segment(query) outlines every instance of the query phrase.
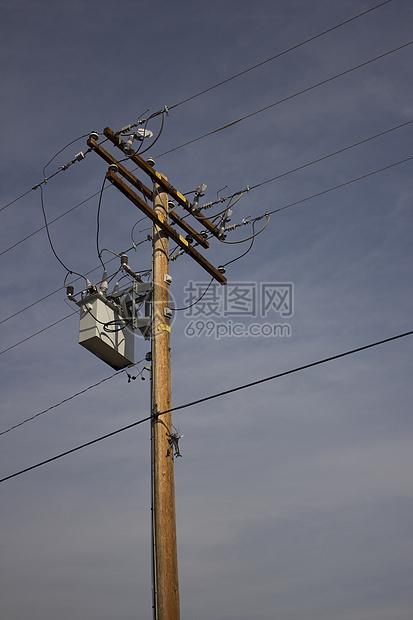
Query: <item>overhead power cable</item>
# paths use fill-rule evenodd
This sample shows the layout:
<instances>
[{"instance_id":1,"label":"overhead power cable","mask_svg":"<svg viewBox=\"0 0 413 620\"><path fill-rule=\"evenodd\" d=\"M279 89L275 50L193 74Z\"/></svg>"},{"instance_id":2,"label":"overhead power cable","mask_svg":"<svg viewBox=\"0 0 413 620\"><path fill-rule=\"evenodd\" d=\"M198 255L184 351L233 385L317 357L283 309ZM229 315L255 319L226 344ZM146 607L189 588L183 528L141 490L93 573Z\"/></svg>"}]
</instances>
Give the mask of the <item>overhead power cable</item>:
<instances>
[{"instance_id":1,"label":"overhead power cable","mask_svg":"<svg viewBox=\"0 0 413 620\"><path fill-rule=\"evenodd\" d=\"M35 187L31 188L21 195L2 207L0 210L0 212L4 210L27 195L32 191L34 191Z\"/></svg>"},{"instance_id":2,"label":"overhead power cable","mask_svg":"<svg viewBox=\"0 0 413 620\"><path fill-rule=\"evenodd\" d=\"M51 328L72 316L78 312L76 310L68 315L51 324L31 335L1 351L0 350L0 355L5 353L22 344L33 338L38 335Z\"/></svg>"},{"instance_id":3,"label":"overhead power cable","mask_svg":"<svg viewBox=\"0 0 413 620\"><path fill-rule=\"evenodd\" d=\"M413 160L413 156L410 157L386 166L382 168L363 175L317 193L294 202L264 213L250 220L251 224L265 217L305 202L312 199L349 185L397 166L407 162ZM61 322L74 314L72 313L52 324L33 334L2 351L0 351L0 355L16 347ZM243 240L247 241L248 239Z\"/></svg>"},{"instance_id":4,"label":"overhead power cable","mask_svg":"<svg viewBox=\"0 0 413 620\"><path fill-rule=\"evenodd\" d=\"M0 436L6 434L15 429L39 417L60 406L80 395L94 388L111 379L115 376L119 374L124 371L119 371L86 388L59 402L36 414L31 416L20 422L10 427L5 430L0 432Z\"/></svg>"},{"instance_id":5,"label":"overhead power cable","mask_svg":"<svg viewBox=\"0 0 413 620\"><path fill-rule=\"evenodd\" d=\"M321 157L310 162L297 167L284 173L282 173L263 182L250 186L249 191L257 188L274 181L301 170L332 157L373 140L413 123L413 119L403 123L357 142Z\"/></svg>"},{"instance_id":6,"label":"overhead power cable","mask_svg":"<svg viewBox=\"0 0 413 620\"><path fill-rule=\"evenodd\" d=\"M413 123L413 119L403 123L357 142L314 160L259 183L249 187L248 191L255 189L305 168L363 144ZM14 317L35 305L43 301L52 295L61 291L65 288L63 286L47 295L27 306L0 321L0 324ZM300 203L302 201L298 201L280 208L282 210ZM126 249L126 253L136 248L138 244L134 243L133 247ZM101 267L97 267L84 274L87 276ZM354 179L345 183L351 183L365 177L359 177L358 179ZM236 192L228 198L230 199L242 192ZM337 186L324 191L328 192L341 186ZM306 200L317 196L319 194L303 199ZM382 169L368 174L374 174L383 170ZM101 192L98 192L91 197L94 197ZM390 166L397 165L401 162L398 162ZM110 262L115 259L113 258L106 262ZM140 243L147 241L146 239Z\"/></svg>"},{"instance_id":7,"label":"overhead power cable","mask_svg":"<svg viewBox=\"0 0 413 620\"><path fill-rule=\"evenodd\" d=\"M99 386L105 382L131 369L133 367L128 367L128 369L123 369L118 371L94 384L93 384L82 390L59 402L36 414L31 416L16 424L10 427L5 430L0 432L0 436L6 434L15 429L51 411L81 395L94 388ZM135 367L144 361L144 359L140 359L142 360L132 365ZM127 373L129 378L131 376Z\"/></svg>"},{"instance_id":8,"label":"overhead power cable","mask_svg":"<svg viewBox=\"0 0 413 620\"><path fill-rule=\"evenodd\" d=\"M85 134L73 140L64 147L57 153L53 156L51 160L44 166L43 171L43 181L37 184L28 190L20 196L7 204L1 208L0 207L0 212L4 210L30 193L30 192L42 187L45 184L61 172L65 171L71 166L77 162L83 161L88 153L90 153L92 149L89 148L85 153L80 152L69 162L59 167L57 171L49 177L47 178L45 173L46 169L55 158L67 148L76 142L88 136L90 134Z\"/></svg>"},{"instance_id":9,"label":"overhead power cable","mask_svg":"<svg viewBox=\"0 0 413 620\"><path fill-rule=\"evenodd\" d=\"M289 53L335 30L340 28L381 7L391 2L393 0L387 0L342 22L281 52L242 71L234 75L175 104L167 108L169 111L180 106L229 82ZM21 199L39 186L37 185L1 208L0 212ZM66 148L79 139L78 138L67 145L53 157L45 167L46 168L55 158L59 154ZM156 116L165 112L164 109L151 116ZM131 128L137 126L133 125Z\"/></svg>"},{"instance_id":10,"label":"overhead power cable","mask_svg":"<svg viewBox=\"0 0 413 620\"><path fill-rule=\"evenodd\" d=\"M391 2L393 0L387 0L338 24L285 50L230 77L179 102L173 105L168 107L168 110L172 110L177 107L213 90L235 79L268 63L281 57L286 54L299 48L355 20Z\"/></svg>"},{"instance_id":11,"label":"overhead power cable","mask_svg":"<svg viewBox=\"0 0 413 620\"><path fill-rule=\"evenodd\" d=\"M407 162L413 160L413 156L409 157L396 163L391 164L380 169L363 175L317 193L294 202L272 210L255 217L244 223L248 223L255 224L253 223L260 220L264 217L267 217L273 214L303 203L314 198L318 197L351 184L367 178L396 166ZM248 239L242 240L247 241Z\"/></svg>"},{"instance_id":12,"label":"overhead power cable","mask_svg":"<svg viewBox=\"0 0 413 620\"><path fill-rule=\"evenodd\" d=\"M1 324L15 317L25 311L47 299L53 295L60 292L65 290L66 288L64 285L48 294L25 307L17 311L5 318L0 321L0 325ZM121 253L127 253L133 250L135 250L142 244L150 240L147 238L138 243L134 243L134 245ZM83 276L76 278L71 282L72 284L83 278L84 276L88 276L101 268L100 264L99 266L92 269L87 272ZM113 261L116 260L117 256L107 260L106 263L108 264Z\"/></svg>"},{"instance_id":13,"label":"overhead power cable","mask_svg":"<svg viewBox=\"0 0 413 620\"><path fill-rule=\"evenodd\" d=\"M70 213L90 200L100 194L100 190L87 198L65 212L59 216L48 222L49 226L62 218ZM32 237L46 228L46 226L42 226L42 227L34 231L25 237L8 248L0 252L0 256L5 254L27 240ZM106 190L113 185L109 185L104 189Z\"/></svg>"},{"instance_id":14,"label":"overhead power cable","mask_svg":"<svg viewBox=\"0 0 413 620\"><path fill-rule=\"evenodd\" d=\"M254 189L300 170L304 168L324 160L377 138L396 130L413 123L413 121L410 120L406 122L374 135L322 157L302 165L296 168L286 172L260 183L249 187L249 190ZM101 189L56 218L48 222L49 226L93 198L101 194ZM0 256L8 252L46 228L43 226L11 246L0 253ZM228 198L232 198L241 192L237 192ZM113 186L109 185L104 188L104 191ZM211 203L211 205L222 201L221 200Z\"/></svg>"},{"instance_id":15,"label":"overhead power cable","mask_svg":"<svg viewBox=\"0 0 413 620\"><path fill-rule=\"evenodd\" d=\"M409 157L394 163L388 165L382 168L363 175L340 184L317 193L294 202L276 209L267 212L262 215L270 215L286 209L304 202L317 197L359 181L380 173L407 162L413 160L413 156Z\"/></svg>"},{"instance_id":16,"label":"overhead power cable","mask_svg":"<svg viewBox=\"0 0 413 620\"><path fill-rule=\"evenodd\" d=\"M266 106L247 115L230 122L218 128L162 153L154 157L157 159L187 146L230 127L238 123L248 119L254 116L262 113L274 107L321 86L341 77L390 55L413 44L413 40L400 46L344 71L331 77L321 81L296 93L286 97Z\"/></svg>"},{"instance_id":17,"label":"overhead power cable","mask_svg":"<svg viewBox=\"0 0 413 620\"><path fill-rule=\"evenodd\" d=\"M377 346L409 336L413 334L413 330L401 334L366 345L298 367L245 384L217 393L159 412L156 417L187 408L227 395L277 379L286 376L354 354ZM147 421L151 420L152 416L148 416L121 428L78 446L62 453L0 479L0 483L37 468L68 455L120 433L135 427Z\"/></svg>"}]
</instances>

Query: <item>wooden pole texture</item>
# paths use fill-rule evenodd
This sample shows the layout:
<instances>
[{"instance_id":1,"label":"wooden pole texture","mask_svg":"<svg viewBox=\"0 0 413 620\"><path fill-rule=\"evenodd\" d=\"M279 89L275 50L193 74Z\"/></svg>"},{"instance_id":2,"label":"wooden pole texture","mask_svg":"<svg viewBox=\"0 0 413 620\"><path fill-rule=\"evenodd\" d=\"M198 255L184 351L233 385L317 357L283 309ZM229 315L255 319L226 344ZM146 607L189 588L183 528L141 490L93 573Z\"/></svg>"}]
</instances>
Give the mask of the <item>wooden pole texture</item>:
<instances>
[{"instance_id":1,"label":"wooden pole texture","mask_svg":"<svg viewBox=\"0 0 413 620\"><path fill-rule=\"evenodd\" d=\"M157 417L157 413L170 409L172 405L171 392L171 337L170 318L164 315L164 308L170 308L169 284L164 277L169 275L169 239L163 230L154 221L153 228L153 288L152 311L152 460L154 558L154 604L156 620L179 620L180 616L177 547L174 472L174 455L169 436L173 433L171 412ZM154 182L153 207L160 218L167 222L168 195L158 184Z\"/></svg>"}]
</instances>

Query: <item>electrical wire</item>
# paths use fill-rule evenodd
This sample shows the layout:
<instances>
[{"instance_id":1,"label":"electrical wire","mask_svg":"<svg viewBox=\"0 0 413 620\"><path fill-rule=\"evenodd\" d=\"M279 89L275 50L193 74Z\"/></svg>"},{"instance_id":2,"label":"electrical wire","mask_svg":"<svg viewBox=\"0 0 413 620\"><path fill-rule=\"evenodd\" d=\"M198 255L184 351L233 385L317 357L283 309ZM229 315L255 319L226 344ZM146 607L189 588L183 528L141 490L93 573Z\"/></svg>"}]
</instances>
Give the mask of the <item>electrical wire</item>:
<instances>
[{"instance_id":1,"label":"electrical wire","mask_svg":"<svg viewBox=\"0 0 413 620\"><path fill-rule=\"evenodd\" d=\"M254 185L248 188L250 190L255 189L269 183L331 157L394 131L411 124L413 120L408 121L398 125L345 147L312 161L262 182ZM62 287L36 301L1 321L0 324L10 319L46 299L50 296L62 290ZM74 207L49 223L49 225L83 204L88 200L98 195L101 192L97 192ZM44 226L36 231L7 250L1 253L1 255L45 228ZM125 251L128 252L149 239L145 240ZM293 206L299 203L292 203L281 208L281 210ZM246 191L245 189L234 193L230 198ZM97 267L86 273L87 276L95 271L99 268ZM386 169L386 168L374 172L370 174L373 174L380 172ZM399 163L404 163L405 159L401 162L397 162L393 165L399 165ZM347 183L351 183L360 179L353 179ZM307 200L318 195L314 195L305 199ZM336 188L332 188L325 191L331 191ZM112 186L108 186L104 189L107 189ZM337 188L342 187L337 185ZM142 218L138 223L145 218Z\"/></svg>"},{"instance_id":2,"label":"electrical wire","mask_svg":"<svg viewBox=\"0 0 413 620\"><path fill-rule=\"evenodd\" d=\"M342 22L281 52L243 71L228 78L181 101L176 103L168 108L168 110L174 109L198 97L247 73L268 63L317 39L369 13L391 2L393 0L387 0ZM19 200L38 187L35 186L0 209L0 212ZM165 114L165 110L153 114L152 117L161 113ZM54 158L44 167L46 168ZM71 144L77 140L74 140ZM154 143L150 146L152 147Z\"/></svg>"},{"instance_id":3,"label":"electrical wire","mask_svg":"<svg viewBox=\"0 0 413 620\"><path fill-rule=\"evenodd\" d=\"M50 297L55 294L65 290L65 286L63 286L50 293L18 311L0 321L0 325L1 324L17 316L21 313L27 310ZM86 275L75 279L70 283L72 284L76 282L80 279L82 279L86 276L90 275L101 268L101 266L98 266L89 271L84 274ZM127 249L122 253L127 253L135 249L140 245L149 240L145 239L137 244ZM117 270L113 276L109 276L110 280L121 270ZM114 258L107 260L107 264L116 259Z\"/></svg>"},{"instance_id":4,"label":"electrical wire","mask_svg":"<svg viewBox=\"0 0 413 620\"><path fill-rule=\"evenodd\" d=\"M405 127L413 123L413 119L405 122L359 141L348 146L311 161L286 172L278 175L267 180L249 187L248 192L269 183L301 170L332 157L373 140L383 136L401 128Z\"/></svg>"},{"instance_id":5,"label":"electrical wire","mask_svg":"<svg viewBox=\"0 0 413 620\"><path fill-rule=\"evenodd\" d=\"M177 308L171 307L171 310L176 312L177 311L187 310L188 309L198 304L206 294L209 289L211 286L214 279L214 277L212 277L209 283L204 291L201 295L196 301L185 307L181 308Z\"/></svg>"},{"instance_id":6,"label":"electrical wire","mask_svg":"<svg viewBox=\"0 0 413 620\"><path fill-rule=\"evenodd\" d=\"M5 434L23 425L56 408L84 393L91 389L97 387L106 381L121 373L117 372L88 387L76 393L69 397L64 399L58 403L53 405L42 411L12 426L5 430L0 432L0 436Z\"/></svg>"},{"instance_id":7,"label":"electrical wire","mask_svg":"<svg viewBox=\"0 0 413 620\"><path fill-rule=\"evenodd\" d=\"M255 221L252 221L252 226L253 234L251 238L251 242L249 246L246 251L236 258L231 260L226 263L223 264L224 268L225 267L239 260L249 253L251 250L253 246L255 239L257 235L255 233L254 235L255 229Z\"/></svg>"},{"instance_id":8,"label":"electrical wire","mask_svg":"<svg viewBox=\"0 0 413 620\"><path fill-rule=\"evenodd\" d=\"M220 240L221 243L230 244L238 244L243 243L252 239L253 240L260 234L262 233L267 226L270 220L270 215L268 212L263 215L267 217L266 223L264 225L257 233L253 234L245 239L233 241L228 241L221 239ZM264 216L259 216L259 218L254 218L254 222L258 221L258 219L260 219Z\"/></svg>"},{"instance_id":9,"label":"electrical wire","mask_svg":"<svg viewBox=\"0 0 413 620\"><path fill-rule=\"evenodd\" d=\"M292 207L317 197L359 181L397 166L412 160L413 156L407 158L366 174L325 190L304 198L271 211L267 211L268 215L270 215ZM45 328L8 348L0 352L0 355L25 342L33 337L54 326L57 323L53 323ZM42 299L37 301L18 312L20 313L29 308L62 289L59 289ZM18 313L14 313L13 315L3 321L13 318ZM255 219L261 219L265 214L259 216ZM59 322L70 316L69 315L57 322ZM96 268L90 272L95 271L99 268ZM146 238L142 243L148 240Z\"/></svg>"},{"instance_id":10,"label":"electrical wire","mask_svg":"<svg viewBox=\"0 0 413 620\"><path fill-rule=\"evenodd\" d=\"M24 193L10 202L4 206L0 208L0 212L4 210L27 195L32 191L33 191L38 187L36 186L37 187L32 187L32 188L28 190Z\"/></svg>"},{"instance_id":11,"label":"electrical wire","mask_svg":"<svg viewBox=\"0 0 413 620\"><path fill-rule=\"evenodd\" d=\"M161 136L164 128L165 118L165 110L162 114L162 118L161 127L157 136L150 146L147 147L144 151L140 152L140 157L154 146ZM142 141L142 145L143 147L143 143Z\"/></svg>"},{"instance_id":12,"label":"electrical wire","mask_svg":"<svg viewBox=\"0 0 413 620\"><path fill-rule=\"evenodd\" d=\"M325 358L279 373L245 384L219 392L169 409L156 413L157 418L169 413L187 408L252 387L317 366L337 360L365 350L409 336L413 334L413 330L395 336L378 341L335 355ZM108 438L137 426L154 418L151 415L90 441L31 466L0 479L0 483L42 466L70 454Z\"/></svg>"},{"instance_id":13,"label":"electrical wire","mask_svg":"<svg viewBox=\"0 0 413 620\"><path fill-rule=\"evenodd\" d=\"M413 156L409 157L379 169L350 180L312 195L304 198L271 211L267 211L266 214L271 215L309 200L314 198L342 188L351 184L367 178L412 160Z\"/></svg>"},{"instance_id":14,"label":"electrical wire","mask_svg":"<svg viewBox=\"0 0 413 620\"><path fill-rule=\"evenodd\" d=\"M254 116L262 113L274 107L317 88L354 71L368 65L392 54L413 44L413 41L410 41L389 51L337 74L302 90L277 101L251 113L238 119L224 125L216 129L162 153L155 157L158 158L176 151L198 141L228 128L238 123L253 117Z\"/></svg>"},{"instance_id":15,"label":"electrical wire","mask_svg":"<svg viewBox=\"0 0 413 620\"><path fill-rule=\"evenodd\" d=\"M164 128L165 118L165 111L155 113L148 118L145 122L144 132L146 129L148 124L151 119L157 116L161 113L162 115L162 120L160 129L157 136L154 140L145 150L141 151L142 146L143 147L145 139L147 139L143 136L140 143L139 148L129 154L124 158L118 161L117 163L121 163L126 161L137 155L141 156L153 147L156 142L158 141L162 134Z\"/></svg>"},{"instance_id":16,"label":"electrical wire","mask_svg":"<svg viewBox=\"0 0 413 620\"><path fill-rule=\"evenodd\" d=\"M101 189L99 197L96 222L96 246L98 257L104 270L106 269L106 267L102 259L101 252L99 246L100 219L101 205L102 201L102 197L106 181L106 175L105 175Z\"/></svg>"},{"instance_id":17,"label":"electrical wire","mask_svg":"<svg viewBox=\"0 0 413 620\"><path fill-rule=\"evenodd\" d=\"M18 197L7 204L1 208L0 207L0 212L4 210L27 195L32 191L37 189L48 182L58 174L66 170L73 164L77 162L82 161L85 157L92 149L89 148L85 153L82 152L75 156L75 158L66 164L62 166L53 174L50 177L46 178L45 174L45 170L56 157L72 144L83 138L88 136L90 134L86 134L72 141L68 144L55 155L53 157L46 165L43 169L44 180L37 184Z\"/></svg>"},{"instance_id":18,"label":"electrical wire","mask_svg":"<svg viewBox=\"0 0 413 620\"><path fill-rule=\"evenodd\" d=\"M181 101L173 105L168 107L169 111L192 100L241 76L272 61L313 41L347 24L391 2L393 0L387 0L338 24L283 51L261 62L256 64L251 67L228 78Z\"/></svg>"},{"instance_id":19,"label":"electrical wire","mask_svg":"<svg viewBox=\"0 0 413 620\"><path fill-rule=\"evenodd\" d=\"M72 316L76 314L77 314L77 310L70 314L49 325L33 334L16 343L5 349L1 351L0 350L0 355L1 355L26 342L36 336L51 328Z\"/></svg>"},{"instance_id":20,"label":"electrical wire","mask_svg":"<svg viewBox=\"0 0 413 620\"><path fill-rule=\"evenodd\" d=\"M59 155L67 148L76 142L89 136L90 131L88 134L85 134L68 143L67 145L57 152L45 166L44 165L43 172L43 177L46 178L46 168L53 162L55 158Z\"/></svg>"},{"instance_id":21,"label":"electrical wire","mask_svg":"<svg viewBox=\"0 0 413 620\"><path fill-rule=\"evenodd\" d=\"M73 311L73 312L66 316L34 333L20 341L1 351L0 350L0 355L1 355L26 342L36 336L51 328L65 320L78 313L78 310ZM84 275L79 277L84 278ZM63 289L58 289L61 290Z\"/></svg>"},{"instance_id":22,"label":"electrical wire","mask_svg":"<svg viewBox=\"0 0 413 620\"><path fill-rule=\"evenodd\" d=\"M133 246L135 247L136 244L134 239L133 234L135 227L144 220L147 220L147 218L148 217L144 216L138 220L133 226L130 235L131 233L131 238ZM143 232L145 231L139 231L139 233Z\"/></svg>"},{"instance_id":23,"label":"electrical wire","mask_svg":"<svg viewBox=\"0 0 413 620\"><path fill-rule=\"evenodd\" d=\"M46 231L49 243L52 251L57 260L61 264L68 274L74 274L80 277L84 277L83 275L73 271L68 268L62 261L56 252L54 247L52 241L49 230L49 226L47 220L44 204L43 192L43 188L41 186L40 188L41 202L41 206L44 219Z\"/></svg>"},{"instance_id":24,"label":"electrical wire","mask_svg":"<svg viewBox=\"0 0 413 620\"><path fill-rule=\"evenodd\" d=\"M249 188L249 190L254 189L300 170L304 168L351 149L375 139L413 123L413 119L369 137L317 159L267 180L253 186ZM100 191L98 191L80 203L76 205L61 215L49 222L49 226L93 198L99 195ZM16 247L44 229L45 227L43 226L24 238L0 253L1 256ZM244 189L234 193L228 198L232 198L237 195L248 190ZM222 199L213 203L207 203L212 205L227 199ZM187 214L182 219L190 216L192 214ZM104 190L114 186L108 185Z\"/></svg>"},{"instance_id":25,"label":"electrical wire","mask_svg":"<svg viewBox=\"0 0 413 620\"><path fill-rule=\"evenodd\" d=\"M323 195L364 179L392 168L396 166L407 162L413 160L413 155L407 158L384 167L378 170L368 173L335 186L322 191L289 204L283 206L258 216L251 221L256 221L262 218L287 209L312 199ZM243 240L246 241L247 239Z\"/></svg>"},{"instance_id":26,"label":"electrical wire","mask_svg":"<svg viewBox=\"0 0 413 620\"><path fill-rule=\"evenodd\" d=\"M0 436L6 434L19 427L51 411L81 395L94 388L99 386L105 382L121 374L127 370L123 369L118 371L94 384L93 384L82 390L70 396L40 412L10 427L5 430L0 432ZM144 361L145 357L143 359L129 367L128 366L128 370L132 368L137 366Z\"/></svg>"},{"instance_id":27,"label":"electrical wire","mask_svg":"<svg viewBox=\"0 0 413 620\"><path fill-rule=\"evenodd\" d=\"M99 195L100 190L87 198L65 212L59 216L47 223L49 226L70 213L90 200ZM0 256L5 254L27 240L32 237L46 228L46 226L42 226L42 227L36 230L25 237L8 248L0 252ZM108 185L105 189L106 190L112 187L112 185Z\"/></svg>"}]
</instances>

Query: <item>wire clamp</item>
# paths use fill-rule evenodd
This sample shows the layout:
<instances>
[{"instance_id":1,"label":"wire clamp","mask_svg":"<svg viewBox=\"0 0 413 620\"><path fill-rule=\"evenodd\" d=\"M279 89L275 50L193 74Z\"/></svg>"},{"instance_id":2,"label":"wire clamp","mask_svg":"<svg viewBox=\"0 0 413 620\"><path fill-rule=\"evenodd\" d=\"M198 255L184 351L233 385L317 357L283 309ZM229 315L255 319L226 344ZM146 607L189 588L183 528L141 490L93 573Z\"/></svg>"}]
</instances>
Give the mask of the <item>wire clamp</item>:
<instances>
[{"instance_id":1,"label":"wire clamp","mask_svg":"<svg viewBox=\"0 0 413 620\"><path fill-rule=\"evenodd\" d=\"M179 446L179 440L185 435L181 435L177 433L173 433L171 434L167 434L169 445L166 456L169 457L172 453L172 457L182 457L182 454L180 453Z\"/></svg>"}]
</instances>

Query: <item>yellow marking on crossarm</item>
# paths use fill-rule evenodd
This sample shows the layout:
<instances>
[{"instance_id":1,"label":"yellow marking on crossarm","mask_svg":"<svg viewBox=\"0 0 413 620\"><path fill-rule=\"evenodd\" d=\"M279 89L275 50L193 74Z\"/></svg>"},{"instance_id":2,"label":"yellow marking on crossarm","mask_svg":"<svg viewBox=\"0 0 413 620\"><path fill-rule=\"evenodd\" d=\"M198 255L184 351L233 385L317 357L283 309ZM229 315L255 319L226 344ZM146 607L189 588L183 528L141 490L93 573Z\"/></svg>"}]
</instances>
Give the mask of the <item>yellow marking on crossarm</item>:
<instances>
[{"instance_id":1,"label":"yellow marking on crossarm","mask_svg":"<svg viewBox=\"0 0 413 620\"><path fill-rule=\"evenodd\" d=\"M161 331L166 331L170 333L171 333L171 327L165 324L159 324L158 326L158 330Z\"/></svg>"}]
</instances>

